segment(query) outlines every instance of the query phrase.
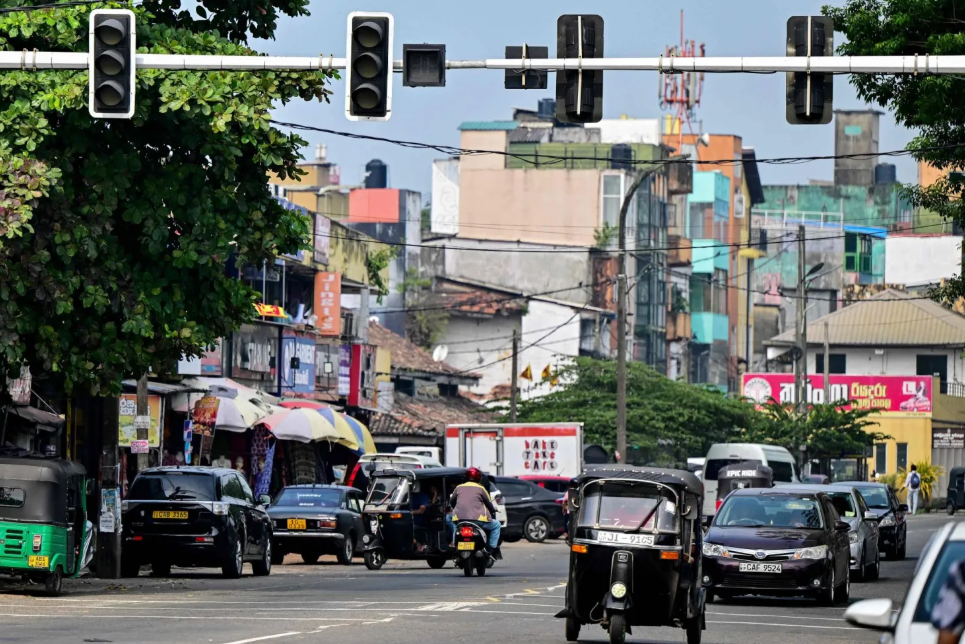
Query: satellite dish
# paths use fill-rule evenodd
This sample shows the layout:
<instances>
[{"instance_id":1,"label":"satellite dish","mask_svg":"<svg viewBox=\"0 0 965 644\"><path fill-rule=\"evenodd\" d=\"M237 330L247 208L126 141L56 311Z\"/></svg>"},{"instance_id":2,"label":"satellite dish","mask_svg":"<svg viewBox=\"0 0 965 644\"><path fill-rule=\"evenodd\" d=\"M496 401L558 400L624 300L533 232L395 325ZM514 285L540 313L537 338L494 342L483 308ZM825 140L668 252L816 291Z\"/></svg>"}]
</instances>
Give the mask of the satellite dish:
<instances>
[{"instance_id":1,"label":"satellite dish","mask_svg":"<svg viewBox=\"0 0 965 644\"><path fill-rule=\"evenodd\" d=\"M448 347L445 345L439 345L433 350L432 357L435 362L441 362L445 360L448 355L449 351Z\"/></svg>"}]
</instances>

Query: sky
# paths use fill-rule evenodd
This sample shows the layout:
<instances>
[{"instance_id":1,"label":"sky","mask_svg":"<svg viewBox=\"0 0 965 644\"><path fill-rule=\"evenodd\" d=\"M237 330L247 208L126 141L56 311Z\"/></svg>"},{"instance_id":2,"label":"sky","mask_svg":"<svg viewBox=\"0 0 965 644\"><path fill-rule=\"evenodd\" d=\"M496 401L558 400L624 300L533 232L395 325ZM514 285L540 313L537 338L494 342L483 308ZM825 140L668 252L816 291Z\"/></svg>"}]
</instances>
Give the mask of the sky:
<instances>
[{"instance_id":1,"label":"sky","mask_svg":"<svg viewBox=\"0 0 965 644\"><path fill-rule=\"evenodd\" d=\"M655 57L680 40L680 13L683 9L686 39L706 44L707 56L783 56L787 19L792 15L819 15L822 2L798 0L792 3L767 0L710 1L587 0L490 0L480 3L446 0L411 0L365 4L356 0L311 0L311 17L280 19L275 41L255 41L254 48L275 55L345 55L347 15L357 10L390 11L395 17L395 56L401 59L402 43L446 43L448 59L503 58L506 45L548 46L555 53L556 21L560 14L594 12L605 20L605 52L608 57ZM553 76L546 91L504 90L502 70L448 70L445 88L404 88L400 73L394 79L392 118L386 123L350 122L344 116L344 81L332 81L332 104L293 102L275 111L275 119L348 132L445 145L459 145L458 125L465 121L509 120L514 107L535 108L539 99L555 96ZM833 154L834 126L792 126L785 122L785 74L707 74L697 118L704 132L741 135L745 147L754 147L758 158ZM385 143L362 141L322 134L300 133L310 144L303 153L311 159L316 143L326 143L329 160L341 166L343 185L357 185L364 175L364 164L377 157L389 166L389 186L420 191L427 197L431 190L431 161L442 156L438 152L413 150ZM608 72L604 76L604 118L656 118L664 114L659 107L657 72ZM760 165L763 184L791 184L833 179L833 160L788 166ZM880 151L903 149L914 133L896 125L890 113L881 118ZM862 109L866 106L856 95L846 76L835 77L834 109ZM917 178L912 159L895 158L899 181L912 182Z\"/></svg>"}]
</instances>

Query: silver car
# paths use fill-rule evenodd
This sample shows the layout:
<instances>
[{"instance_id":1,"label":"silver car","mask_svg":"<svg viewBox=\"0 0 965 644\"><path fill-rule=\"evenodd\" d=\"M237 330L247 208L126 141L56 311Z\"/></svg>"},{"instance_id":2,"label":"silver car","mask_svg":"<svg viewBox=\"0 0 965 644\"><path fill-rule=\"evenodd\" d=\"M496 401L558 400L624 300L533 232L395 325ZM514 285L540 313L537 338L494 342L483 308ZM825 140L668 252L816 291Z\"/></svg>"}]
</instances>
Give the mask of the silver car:
<instances>
[{"instance_id":1,"label":"silver car","mask_svg":"<svg viewBox=\"0 0 965 644\"><path fill-rule=\"evenodd\" d=\"M878 516L869 509L863 497L854 487L843 483L828 485L809 485L801 489L824 491L829 496L842 521L848 523L851 528L849 532L850 552L850 566L852 577L857 582L878 580L880 572L880 560Z\"/></svg>"}]
</instances>

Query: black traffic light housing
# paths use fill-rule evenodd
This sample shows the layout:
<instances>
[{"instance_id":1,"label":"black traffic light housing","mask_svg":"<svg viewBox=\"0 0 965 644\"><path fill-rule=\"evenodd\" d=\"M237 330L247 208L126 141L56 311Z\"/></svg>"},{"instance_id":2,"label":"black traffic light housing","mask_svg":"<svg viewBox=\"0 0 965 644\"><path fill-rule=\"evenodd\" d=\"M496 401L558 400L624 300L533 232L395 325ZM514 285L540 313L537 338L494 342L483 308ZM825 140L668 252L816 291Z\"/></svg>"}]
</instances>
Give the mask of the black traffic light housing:
<instances>
[{"instance_id":1,"label":"black traffic light housing","mask_svg":"<svg viewBox=\"0 0 965 644\"><path fill-rule=\"evenodd\" d=\"M786 117L789 124L826 124L831 122L833 109L833 75L829 73L788 72L786 76ZM831 18L820 16L796 16L789 19L787 25L786 55L792 58L834 56L834 24Z\"/></svg>"},{"instance_id":2,"label":"black traffic light housing","mask_svg":"<svg viewBox=\"0 0 965 644\"><path fill-rule=\"evenodd\" d=\"M548 89L548 72L544 70L520 70L506 69L504 79L504 89ZM527 60L548 59L549 48L538 46L534 47L523 44L523 46L506 46L505 51L505 59L510 60L516 59Z\"/></svg>"},{"instance_id":3,"label":"black traffic light housing","mask_svg":"<svg viewBox=\"0 0 965 644\"><path fill-rule=\"evenodd\" d=\"M134 112L136 52L136 27L134 14L131 10L111 9L98 9L91 12L89 19L89 113L96 118L130 119Z\"/></svg>"},{"instance_id":4,"label":"black traffic light housing","mask_svg":"<svg viewBox=\"0 0 965 644\"><path fill-rule=\"evenodd\" d=\"M350 120L387 121L391 115L394 20L392 14L377 12L354 12L348 15L347 36L346 86L346 117Z\"/></svg>"},{"instance_id":5,"label":"black traffic light housing","mask_svg":"<svg viewBox=\"0 0 965 644\"><path fill-rule=\"evenodd\" d=\"M424 44L420 45L410 44L403 44L403 87L444 87L446 82L446 46L442 44Z\"/></svg>"},{"instance_id":6,"label":"black traffic light housing","mask_svg":"<svg viewBox=\"0 0 965 644\"><path fill-rule=\"evenodd\" d=\"M557 71L557 112L556 117L558 121L566 123L598 123L602 118L603 84L603 70L578 70ZM557 58L583 59L604 58L604 21L599 15L562 15L558 20Z\"/></svg>"}]
</instances>

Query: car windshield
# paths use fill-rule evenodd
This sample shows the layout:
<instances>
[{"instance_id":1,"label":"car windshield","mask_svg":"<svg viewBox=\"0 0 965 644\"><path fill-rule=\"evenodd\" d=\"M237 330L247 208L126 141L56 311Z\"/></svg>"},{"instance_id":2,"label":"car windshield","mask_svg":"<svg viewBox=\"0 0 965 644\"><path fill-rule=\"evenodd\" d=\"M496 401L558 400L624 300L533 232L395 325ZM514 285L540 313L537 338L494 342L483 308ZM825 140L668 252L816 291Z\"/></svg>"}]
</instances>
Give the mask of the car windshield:
<instances>
[{"instance_id":1,"label":"car windshield","mask_svg":"<svg viewBox=\"0 0 965 644\"><path fill-rule=\"evenodd\" d=\"M127 499L134 501L157 501L170 500L201 501L216 501L215 479L212 475L204 473L173 472L143 474L137 477L129 491Z\"/></svg>"},{"instance_id":2,"label":"car windshield","mask_svg":"<svg viewBox=\"0 0 965 644\"><path fill-rule=\"evenodd\" d=\"M828 495L831 499L834 506L840 516L846 518L855 518L857 515L852 496L849 492L830 492Z\"/></svg>"},{"instance_id":3,"label":"car windshield","mask_svg":"<svg viewBox=\"0 0 965 644\"><path fill-rule=\"evenodd\" d=\"M366 505L378 506L395 505L403 504L408 502L409 480L404 477L398 477L386 476L384 477L377 477L373 481Z\"/></svg>"},{"instance_id":4,"label":"car windshield","mask_svg":"<svg viewBox=\"0 0 965 644\"><path fill-rule=\"evenodd\" d=\"M929 572L929 576L916 608L913 620L915 622L930 622L932 610L936 603L941 589L945 583L952 567L955 563L965 558L965 542L959 541L950 541L945 544ZM922 558L926 555L922 553Z\"/></svg>"},{"instance_id":5,"label":"car windshield","mask_svg":"<svg viewBox=\"0 0 965 644\"><path fill-rule=\"evenodd\" d=\"M338 508L341 502L341 491L328 489L315 489L285 488L272 505L282 507L325 508Z\"/></svg>"},{"instance_id":6,"label":"car windshield","mask_svg":"<svg viewBox=\"0 0 965 644\"><path fill-rule=\"evenodd\" d=\"M623 530L654 529L672 531L676 529L676 508L673 499L666 497L670 494L654 486L648 486L607 483L589 485L585 489L579 525L589 527L614 528ZM659 503L662 508L654 512Z\"/></svg>"},{"instance_id":7,"label":"car windshield","mask_svg":"<svg viewBox=\"0 0 965 644\"><path fill-rule=\"evenodd\" d=\"M870 508L881 509L889 509L890 505L888 495L884 488L872 487L863 487L858 490Z\"/></svg>"},{"instance_id":8,"label":"car windshield","mask_svg":"<svg viewBox=\"0 0 965 644\"><path fill-rule=\"evenodd\" d=\"M749 496L731 496L726 500L714 519L715 527L767 527L819 529L823 527L823 521L817 500L812 497L790 494L769 494Z\"/></svg>"}]
</instances>

